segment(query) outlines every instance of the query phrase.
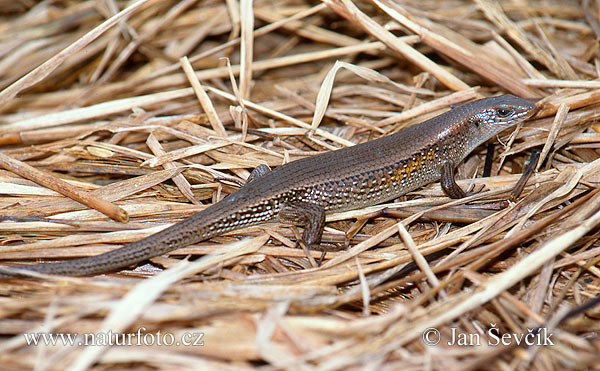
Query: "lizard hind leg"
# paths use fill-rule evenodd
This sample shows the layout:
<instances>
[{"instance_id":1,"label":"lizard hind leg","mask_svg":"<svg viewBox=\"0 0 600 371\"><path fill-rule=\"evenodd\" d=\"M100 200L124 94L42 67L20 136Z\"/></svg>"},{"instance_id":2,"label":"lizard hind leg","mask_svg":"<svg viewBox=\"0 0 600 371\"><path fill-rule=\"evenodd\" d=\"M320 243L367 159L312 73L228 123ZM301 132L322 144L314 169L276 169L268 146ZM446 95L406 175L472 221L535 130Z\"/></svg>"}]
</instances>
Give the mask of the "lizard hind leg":
<instances>
[{"instance_id":1,"label":"lizard hind leg","mask_svg":"<svg viewBox=\"0 0 600 371\"><path fill-rule=\"evenodd\" d=\"M265 175L271 171L270 167L268 165L264 164L260 164L255 168L253 170L247 179L246 184L248 184L257 179Z\"/></svg>"},{"instance_id":2,"label":"lizard hind leg","mask_svg":"<svg viewBox=\"0 0 600 371\"><path fill-rule=\"evenodd\" d=\"M278 215L279 220L287 224L298 225L304 227L303 240L309 248L319 249L322 235L325 223L325 211L323 207L317 204L305 202L302 203L294 204L294 206L284 206L281 210Z\"/></svg>"},{"instance_id":3,"label":"lizard hind leg","mask_svg":"<svg viewBox=\"0 0 600 371\"><path fill-rule=\"evenodd\" d=\"M330 249L321 243L322 234L324 229L325 221L325 211L323 207L319 205L305 202L291 206L286 206L280 211L278 216L281 221L288 224L304 226L303 236L298 243L303 249L309 261L313 267L319 266L324 258L326 253ZM308 249L322 251L319 261L315 261Z\"/></svg>"},{"instance_id":4,"label":"lizard hind leg","mask_svg":"<svg viewBox=\"0 0 600 371\"><path fill-rule=\"evenodd\" d=\"M286 206L279 212L278 217L281 222L288 224L303 226L304 230L303 235L298 244L301 245L310 261L313 266L319 266L328 251L338 251L344 248L334 244L328 244L321 243L321 239L325 224L325 211L323 207L316 204L304 202L290 206ZM320 251L322 252L319 262L315 262L308 249Z\"/></svg>"}]
</instances>

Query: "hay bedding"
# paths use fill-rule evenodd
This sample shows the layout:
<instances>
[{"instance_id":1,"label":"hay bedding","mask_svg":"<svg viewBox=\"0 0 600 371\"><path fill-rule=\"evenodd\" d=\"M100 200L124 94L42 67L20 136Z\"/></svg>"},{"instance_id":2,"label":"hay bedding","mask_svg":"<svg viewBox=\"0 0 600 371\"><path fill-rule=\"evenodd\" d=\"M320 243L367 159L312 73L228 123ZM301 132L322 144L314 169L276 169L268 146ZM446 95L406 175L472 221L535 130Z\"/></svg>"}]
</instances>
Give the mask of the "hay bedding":
<instances>
[{"instance_id":1,"label":"hay bedding","mask_svg":"<svg viewBox=\"0 0 600 371\"><path fill-rule=\"evenodd\" d=\"M460 165L462 187L485 185L489 191L455 202L444 197L436 183L388 204L331 216L323 239L349 248L327 253L320 266L315 266L321 252L312 252L309 260L295 244L297 230L275 224L243 230L178 250L144 265L102 276L83 278L16 279L0 282L0 361L4 369L57 368L240 368L341 369L374 368L432 369L578 369L598 367L598 308L581 306L599 294L599 162L598 1L553 1L371 1L328 0L322 3L295 1L101 1L0 1L0 138L3 168L0 172L1 264L25 264L95 255L139 239L192 214L235 190L260 162L272 166L382 136L438 114L451 105L503 92L538 99L539 114L510 137L502 136L504 156L495 156L491 178L472 178L482 168L484 148ZM98 346L27 345L25 334L85 335ZM532 150L541 148L541 162L521 196L512 201L509 196ZM533 346L517 344L516 336L529 334ZM184 339L196 345L164 345ZM508 340L498 345L489 331ZM447 344L458 333L458 345Z\"/></svg>"}]
</instances>

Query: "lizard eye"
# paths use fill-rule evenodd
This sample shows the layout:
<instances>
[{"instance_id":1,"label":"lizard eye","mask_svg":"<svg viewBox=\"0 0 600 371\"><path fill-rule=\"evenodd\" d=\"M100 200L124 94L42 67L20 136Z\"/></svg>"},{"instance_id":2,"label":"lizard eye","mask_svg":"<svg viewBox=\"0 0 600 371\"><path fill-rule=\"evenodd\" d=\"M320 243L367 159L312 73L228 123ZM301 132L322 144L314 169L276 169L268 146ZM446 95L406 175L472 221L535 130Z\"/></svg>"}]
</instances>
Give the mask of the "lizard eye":
<instances>
[{"instance_id":1,"label":"lizard eye","mask_svg":"<svg viewBox=\"0 0 600 371\"><path fill-rule=\"evenodd\" d=\"M514 114L514 110L510 109L507 109L501 108L497 110L497 113L500 118L506 118Z\"/></svg>"}]
</instances>

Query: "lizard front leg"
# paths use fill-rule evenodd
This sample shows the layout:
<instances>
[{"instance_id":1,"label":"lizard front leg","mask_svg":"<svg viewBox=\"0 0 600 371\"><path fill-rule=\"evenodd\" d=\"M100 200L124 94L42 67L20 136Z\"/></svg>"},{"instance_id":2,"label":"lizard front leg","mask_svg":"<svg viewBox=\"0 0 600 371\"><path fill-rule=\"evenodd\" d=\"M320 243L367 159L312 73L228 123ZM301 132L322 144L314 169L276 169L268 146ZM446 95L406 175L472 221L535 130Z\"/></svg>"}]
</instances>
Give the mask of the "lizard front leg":
<instances>
[{"instance_id":1,"label":"lizard front leg","mask_svg":"<svg viewBox=\"0 0 600 371\"><path fill-rule=\"evenodd\" d=\"M447 196L454 199L458 199L463 198L467 195L456 182L454 176L455 176L454 169L454 164L450 161L446 161L443 165L441 169L441 177L440 181L442 189Z\"/></svg>"}]
</instances>

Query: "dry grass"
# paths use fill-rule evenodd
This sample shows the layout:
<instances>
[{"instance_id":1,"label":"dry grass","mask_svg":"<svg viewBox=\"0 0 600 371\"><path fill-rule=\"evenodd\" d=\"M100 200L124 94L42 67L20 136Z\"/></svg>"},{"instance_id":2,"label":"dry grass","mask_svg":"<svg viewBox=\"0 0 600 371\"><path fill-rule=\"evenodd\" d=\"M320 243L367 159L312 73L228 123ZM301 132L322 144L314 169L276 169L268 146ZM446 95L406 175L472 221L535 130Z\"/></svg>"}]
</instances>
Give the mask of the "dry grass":
<instances>
[{"instance_id":1,"label":"dry grass","mask_svg":"<svg viewBox=\"0 0 600 371\"><path fill-rule=\"evenodd\" d=\"M2 209L0 260L5 265L67 259L100 254L155 232L202 209L238 188L257 164L276 165L375 138L441 113L450 105L503 92L538 100L539 113L512 136L500 138L509 147L494 160L493 177L469 179L482 168L484 148L479 150L460 166L462 186L484 184L489 191L451 202L436 183L388 204L330 216L323 241L349 245L347 249L328 253L318 267L319 251L309 260L296 245L295 229L277 224L251 228L175 251L146 265L103 276L79 278L16 279L0 282L0 361L4 369L172 368L355 369L581 369L598 367L600 343L599 309L583 308L569 317L566 313L592 299L600 293L600 198L599 51L598 1L518 1L464 0L374 1L326 0L320 4L298 1L63 1L0 1L0 165L0 205ZM507 336L527 334L539 326L552 335L553 345L488 345L490 327ZM99 346L27 345L24 334L93 334ZM522 194L514 202L509 196L532 149L542 149L541 162ZM481 345L447 345L453 332L479 337ZM199 339L191 333L203 333L202 346L156 345L158 330L162 342ZM109 346L108 333L129 335L131 344L155 343L142 346ZM422 336L429 327L440 331L441 343L427 346Z\"/></svg>"}]
</instances>

